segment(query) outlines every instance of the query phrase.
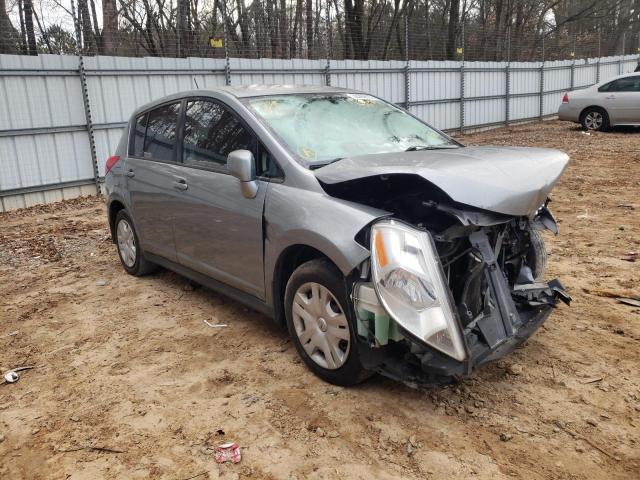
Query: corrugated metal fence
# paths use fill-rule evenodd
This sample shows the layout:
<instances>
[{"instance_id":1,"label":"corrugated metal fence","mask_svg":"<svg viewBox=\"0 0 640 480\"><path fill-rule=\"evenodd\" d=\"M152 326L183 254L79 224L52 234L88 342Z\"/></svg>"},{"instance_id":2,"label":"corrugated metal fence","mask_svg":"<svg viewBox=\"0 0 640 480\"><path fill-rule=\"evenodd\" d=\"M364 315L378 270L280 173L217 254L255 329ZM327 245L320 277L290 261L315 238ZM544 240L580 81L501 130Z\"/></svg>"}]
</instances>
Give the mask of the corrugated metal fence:
<instances>
[{"instance_id":1,"label":"corrugated metal fence","mask_svg":"<svg viewBox=\"0 0 640 480\"><path fill-rule=\"evenodd\" d=\"M638 60L636 55L596 59L530 63L427 61L390 61L242 59L166 58L87 57L83 64L74 56L41 55L36 57L0 55L0 211L53 201L82 194L94 193L99 178L104 172L104 162L117 143L126 121L135 108L154 99L183 90L213 87L228 84L326 84L363 90L405 107L434 126L446 130L461 130L543 118L556 113L562 92L587 86L634 69Z\"/></svg>"}]
</instances>

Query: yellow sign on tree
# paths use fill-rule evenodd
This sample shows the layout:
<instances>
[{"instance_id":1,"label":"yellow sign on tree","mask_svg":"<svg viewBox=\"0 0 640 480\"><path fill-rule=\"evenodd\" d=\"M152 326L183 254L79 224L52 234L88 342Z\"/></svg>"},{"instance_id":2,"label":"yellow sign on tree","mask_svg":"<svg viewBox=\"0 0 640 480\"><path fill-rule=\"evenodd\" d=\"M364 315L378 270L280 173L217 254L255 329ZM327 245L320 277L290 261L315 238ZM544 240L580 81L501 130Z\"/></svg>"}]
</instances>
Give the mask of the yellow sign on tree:
<instances>
[{"instance_id":1,"label":"yellow sign on tree","mask_svg":"<svg viewBox=\"0 0 640 480\"><path fill-rule=\"evenodd\" d=\"M209 43L211 48L222 48L223 46L223 40L222 38L218 38L210 37L209 39Z\"/></svg>"},{"instance_id":2,"label":"yellow sign on tree","mask_svg":"<svg viewBox=\"0 0 640 480\"><path fill-rule=\"evenodd\" d=\"M458 47L457 49L456 47L456 52L458 55L462 55L463 51L463 48Z\"/></svg>"}]
</instances>

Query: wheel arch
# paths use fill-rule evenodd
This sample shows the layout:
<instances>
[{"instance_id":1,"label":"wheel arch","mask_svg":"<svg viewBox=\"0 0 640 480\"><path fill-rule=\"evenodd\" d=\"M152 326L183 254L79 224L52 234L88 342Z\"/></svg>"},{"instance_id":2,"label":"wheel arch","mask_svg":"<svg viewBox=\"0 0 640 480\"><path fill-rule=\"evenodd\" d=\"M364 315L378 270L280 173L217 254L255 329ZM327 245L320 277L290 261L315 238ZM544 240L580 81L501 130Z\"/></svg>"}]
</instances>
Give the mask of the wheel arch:
<instances>
[{"instance_id":1,"label":"wheel arch","mask_svg":"<svg viewBox=\"0 0 640 480\"><path fill-rule=\"evenodd\" d=\"M125 203L117 199L113 199L115 200L110 201L108 207L108 220L111 237L114 244L115 242L115 220L118 214L122 210L126 210Z\"/></svg>"},{"instance_id":2,"label":"wheel arch","mask_svg":"<svg viewBox=\"0 0 640 480\"><path fill-rule=\"evenodd\" d=\"M311 260L322 258L327 260L333 264L338 270L344 272L339 266L338 263L322 250L316 246L312 246L306 243L297 243L288 246L279 254L274 266L272 284L272 297L274 316L277 323L285 325L284 295L288 281L295 270L301 265Z\"/></svg>"},{"instance_id":3,"label":"wheel arch","mask_svg":"<svg viewBox=\"0 0 640 480\"><path fill-rule=\"evenodd\" d=\"M580 111L579 117L578 117L580 122L582 122L583 118L583 117L589 109L595 109L600 110L606 114L608 120L612 119L611 118L608 111L605 107L596 104L592 104L585 107Z\"/></svg>"}]
</instances>

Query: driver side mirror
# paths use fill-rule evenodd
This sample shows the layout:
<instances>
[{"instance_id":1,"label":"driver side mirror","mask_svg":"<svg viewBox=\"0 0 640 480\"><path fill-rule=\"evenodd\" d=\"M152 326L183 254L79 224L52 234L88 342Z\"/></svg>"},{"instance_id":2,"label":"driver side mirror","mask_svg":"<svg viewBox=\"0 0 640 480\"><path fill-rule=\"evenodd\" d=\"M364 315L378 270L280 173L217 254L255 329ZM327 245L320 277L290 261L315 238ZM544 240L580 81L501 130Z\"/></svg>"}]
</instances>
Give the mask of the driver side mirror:
<instances>
[{"instance_id":1,"label":"driver side mirror","mask_svg":"<svg viewBox=\"0 0 640 480\"><path fill-rule=\"evenodd\" d=\"M253 155L249 150L236 150L229 153L227 157L227 167L229 172L240 181L242 194L247 198L255 198L258 191L258 184L256 180L255 163Z\"/></svg>"}]
</instances>

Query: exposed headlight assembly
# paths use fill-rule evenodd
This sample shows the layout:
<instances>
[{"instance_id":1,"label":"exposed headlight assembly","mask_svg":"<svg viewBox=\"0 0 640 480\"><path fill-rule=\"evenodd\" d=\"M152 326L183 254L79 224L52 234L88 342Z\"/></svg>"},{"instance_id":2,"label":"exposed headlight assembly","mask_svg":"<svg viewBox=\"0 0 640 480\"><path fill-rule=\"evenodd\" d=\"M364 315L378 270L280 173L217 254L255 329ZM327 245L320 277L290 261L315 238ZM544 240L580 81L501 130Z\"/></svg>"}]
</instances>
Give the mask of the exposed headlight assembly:
<instances>
[{"instance_id":1,"label":"exposed headlight assembly","mask_svg":"<svg viewBox=\"0 0 640 480\"><path fill-rule=\"evenodd\" d=\"M372 226L371 245L372 273L376 292L381 302L390 315L397 323L411 334L438 350L461 362L467 357L458 324L455 318L449 290L438 257L435 245L429 233L393 220L381 220Z\"/></svg>"}]
</instances>

